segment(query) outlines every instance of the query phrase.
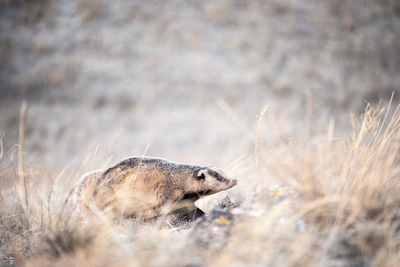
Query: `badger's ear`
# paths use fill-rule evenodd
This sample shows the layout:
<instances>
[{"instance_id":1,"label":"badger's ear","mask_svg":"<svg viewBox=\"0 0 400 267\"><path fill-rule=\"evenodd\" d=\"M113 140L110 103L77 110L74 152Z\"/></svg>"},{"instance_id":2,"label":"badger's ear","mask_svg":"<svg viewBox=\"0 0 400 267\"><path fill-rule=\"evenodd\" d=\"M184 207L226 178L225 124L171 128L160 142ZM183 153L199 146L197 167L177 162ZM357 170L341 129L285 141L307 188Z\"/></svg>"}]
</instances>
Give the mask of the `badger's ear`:
<instances>
[{"instance_id":1,"label":"badger's ear","mask_svg":"<svg viewBox=\"0 0 400 267\"><path fill-rule=\"evenodd\" d=\"M198 171L196 175L196 178L201 181L204 181L206 176L206 171L208 170L204 169L202 169Z\"/></svg>"}]
</instances>

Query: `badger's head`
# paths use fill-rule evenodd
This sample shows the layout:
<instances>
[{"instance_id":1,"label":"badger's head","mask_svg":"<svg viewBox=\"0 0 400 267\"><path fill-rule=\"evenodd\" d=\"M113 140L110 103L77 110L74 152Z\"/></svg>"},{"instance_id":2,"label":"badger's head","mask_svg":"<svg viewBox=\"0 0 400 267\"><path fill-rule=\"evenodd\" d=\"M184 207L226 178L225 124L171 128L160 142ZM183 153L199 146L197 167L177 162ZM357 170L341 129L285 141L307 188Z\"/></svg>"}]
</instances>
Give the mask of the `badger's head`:
<instances>
[{"instance_id":1,"label":"badger's head","mask_svg":"<svg viewBox=\"0 0 400 267\"><path fill-rule=\"evenodd\" d=\"M184 200L188 200L195 201L204 196L210 195L230 188L237 184L237 180L228 178L228 177L223 171L216 168L209 167L205 167L194 171L193 175L190 176L186 181L185 192L183 198Z\"/></svg>"}]
</instances>

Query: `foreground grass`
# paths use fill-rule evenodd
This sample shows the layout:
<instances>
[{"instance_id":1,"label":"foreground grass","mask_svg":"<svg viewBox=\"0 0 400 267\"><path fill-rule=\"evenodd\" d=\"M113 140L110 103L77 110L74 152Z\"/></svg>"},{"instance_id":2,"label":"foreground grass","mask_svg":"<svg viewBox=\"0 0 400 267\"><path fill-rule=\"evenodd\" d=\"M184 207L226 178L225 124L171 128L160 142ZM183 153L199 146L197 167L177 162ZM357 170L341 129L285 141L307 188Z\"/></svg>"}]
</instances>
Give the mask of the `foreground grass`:
<instances>
[{"instance_id":1,"label":"foreground grass","mask_svg":"<svg viewBox=\"0 0 400 267\"><path fill-rule=\"evenodd\" d=\"M400 114L396 111L393 115L385 109L375 109L368 107L360 120L353 118L353 134L346 138L335 138L333 122L324 135L300 137L290 140L278 138L271 144L257 136L255 144L255 156L241 164L254 166L243 171L239 176L239 185L217 204L209 204L207 217L198 221L189 228L178 229L167 224L162 220L150 223L131 221L110 222L105 218L82 218L74 212L74 205L65 205L68 191L66 185L58 179L52 181L19 164L19 168L14 168L13 160L7 160L2 152L2 183L0 199L0 230L1 266L25 265L30 266L44 265L61 266L83 265L88 266L126 266L205 265L214 266L237 265L300 266L396 266L400 261L400 182L400 171L399 158L400 134L399 130ZM70 174L69 180L74 180L75 174Z\"/></svg>"}]
</instances>

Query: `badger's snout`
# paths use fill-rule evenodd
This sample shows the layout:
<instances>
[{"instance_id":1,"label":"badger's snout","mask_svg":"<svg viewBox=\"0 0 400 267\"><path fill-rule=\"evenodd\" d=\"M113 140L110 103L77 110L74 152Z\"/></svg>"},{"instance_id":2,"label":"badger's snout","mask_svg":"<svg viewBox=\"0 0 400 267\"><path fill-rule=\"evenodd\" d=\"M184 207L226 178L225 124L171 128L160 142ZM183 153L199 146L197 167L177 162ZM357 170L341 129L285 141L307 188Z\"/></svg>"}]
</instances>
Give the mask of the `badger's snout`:
<instances>
[{"instance_id":1,"label":"badger's snout","mask_svg":"<svg viewBox=\"0 0 400 267\"><path fill-rule=\"evenodd\" d=\"M230 188L236 185L237 183L237 179L230 179L232 180L228 180L228 184L229 188Z\"/></svg>"}]
</instances>

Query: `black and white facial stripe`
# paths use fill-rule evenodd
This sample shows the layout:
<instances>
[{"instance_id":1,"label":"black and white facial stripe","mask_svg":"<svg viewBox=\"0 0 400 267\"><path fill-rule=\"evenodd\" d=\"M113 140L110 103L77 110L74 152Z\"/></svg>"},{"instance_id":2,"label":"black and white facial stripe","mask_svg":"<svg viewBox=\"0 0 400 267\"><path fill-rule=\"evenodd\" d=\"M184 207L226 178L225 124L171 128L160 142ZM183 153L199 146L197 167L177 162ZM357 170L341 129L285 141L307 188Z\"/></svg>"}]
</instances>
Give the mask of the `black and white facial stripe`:
<instances>
[{"instance_id":1,"label":"black and white facial stripe","mask_svg":"<svg viewBox=\"0 0 400 267\"><path fill-rule=\"evenodd\" d=\"M229 180L224 177L219 173L218 172L211 169L208 169L208 173L212 176L216 178L217 181L222 182L229 182Z\"/></svg>"}]
</instances>

